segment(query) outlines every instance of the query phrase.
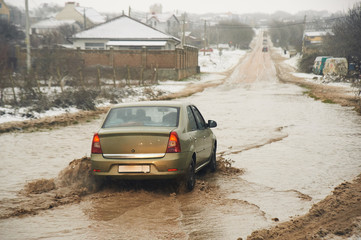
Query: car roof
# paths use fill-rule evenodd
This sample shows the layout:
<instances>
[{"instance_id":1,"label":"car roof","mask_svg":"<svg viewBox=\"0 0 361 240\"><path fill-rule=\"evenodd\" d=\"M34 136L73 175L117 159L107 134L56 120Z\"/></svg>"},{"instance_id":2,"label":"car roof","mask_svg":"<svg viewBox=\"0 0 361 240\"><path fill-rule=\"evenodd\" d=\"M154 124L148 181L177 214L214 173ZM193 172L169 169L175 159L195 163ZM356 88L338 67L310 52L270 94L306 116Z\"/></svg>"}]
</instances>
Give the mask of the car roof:
<instances>
[{"instance_id":1,"label":"car roof","mask_svg":"<svg viewBox=\"0 0 361 240\"><path fill-rule=\"evenodd\" d=\"M142 102L137 102L123 103L112 106L111 108L128 107L133 107L150 106L163 106L176 107L180 107L189 105L193 105L190 103L178 101L140 101Z\"/></svg>"}]
</instances>

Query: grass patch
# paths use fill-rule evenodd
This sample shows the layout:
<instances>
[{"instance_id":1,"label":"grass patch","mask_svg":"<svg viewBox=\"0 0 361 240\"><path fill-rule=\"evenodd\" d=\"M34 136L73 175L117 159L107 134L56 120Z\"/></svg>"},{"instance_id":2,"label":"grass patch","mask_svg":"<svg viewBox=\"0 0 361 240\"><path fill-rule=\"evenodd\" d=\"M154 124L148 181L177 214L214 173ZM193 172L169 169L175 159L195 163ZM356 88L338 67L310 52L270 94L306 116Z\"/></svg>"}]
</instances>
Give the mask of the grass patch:
<instances>
[{"instance_id":1,"label":"grass patch","mask_svg":"<svg viewBox=\"0 0 361 240\"><path fill-rule=\"evenodd\" d=\"M303 91L303 95L309 95L310 93L310 91Z\"/></svg>"},{"instance_id":2,"label":"grass patch","mask_svg":"<svg viewBox=\"0 0 361 240\"><path fill-rule=\"evenodd\" d=\"M316 100L319 100L320 98L311 93L307 94L310 95L308 96Z\"/></svg>"},{"instance_id":3,"label":"grass patch","mask_svg":"<svg viewBox=\"0 0 361 240\"><path fill-rule=\"evenodd\" d=\"M303 84L299 84L299 86L306 89L311 90L311 87L309 85Z\"/></svg>"}]
</instances>

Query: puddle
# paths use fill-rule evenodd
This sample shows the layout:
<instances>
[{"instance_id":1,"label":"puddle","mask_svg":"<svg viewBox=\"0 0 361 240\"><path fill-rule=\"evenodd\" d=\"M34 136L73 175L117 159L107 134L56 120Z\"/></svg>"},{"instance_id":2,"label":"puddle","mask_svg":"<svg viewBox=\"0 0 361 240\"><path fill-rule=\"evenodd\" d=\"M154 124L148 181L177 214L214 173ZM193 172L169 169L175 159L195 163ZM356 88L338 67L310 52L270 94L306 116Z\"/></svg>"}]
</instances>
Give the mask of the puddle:
<instances>
[{"instance_id":1,"label":"puddle","mask_svg":"<svg viewBox=\"0 0 361 240\"><path fill-rule=\"evenodd\" d=\"M0 213L3 217L0 221L1 239L37 239L41 238L78 239L120 238L125 239L230 239L245 238L254 230L271 226L307 212L312 204L322 199L332 191L334 187L345 180L351 180L361 172L361 166L359 162L361 135L361 118L349 109L316 101L302 94L305 89L292 85L279 83L269 53L262 53L260 42L235 70L223 85L208 89L182 100L194 102L206 118L216 120L219 126L214 130L218 140L218 159L221 163L219 172L214 174L199 174L196 187L192 193L176 194L168 184L126 183L113 183L99 189L96 184L90 184L86 161L79 165L68 165L72 159L79 159L89 154L92 134L99 126L99 121L44 132L0 134L1 147L0 156L2 160L0 191ZM65 177L56 178L62 169L68 169L60 175ZM12 217L16 210L23 217Z\"/></svg>"}]
</instances>

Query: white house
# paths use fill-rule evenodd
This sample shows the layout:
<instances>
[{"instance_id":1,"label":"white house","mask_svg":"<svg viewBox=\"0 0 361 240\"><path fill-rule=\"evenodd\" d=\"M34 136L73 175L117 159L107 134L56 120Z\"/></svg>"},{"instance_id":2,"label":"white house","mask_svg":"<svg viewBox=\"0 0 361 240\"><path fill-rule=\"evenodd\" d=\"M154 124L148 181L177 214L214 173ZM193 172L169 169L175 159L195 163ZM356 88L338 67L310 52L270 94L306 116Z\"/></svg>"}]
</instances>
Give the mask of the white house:
<instances>
[{"instance_id":1,"label":"white house","mask_svg":"<svg viewBox=\"0 0 361 240\"><path fill-rule=\"evenodd\" d=\"M83 7L79 6L79 4L75 2L66 2L64 7L60 12L56 14L55 18L58 20L74 20L79 23L83 26L83 29L91 27L97 24L103 23L106 21L106 17L97 12L95 9L87 7Z\"/></svg>"},{"instance_id":2,"label":"white house","mask_svg":"<svg viewBox=\"0 0 361 240\"><path fill-rule=\"evenodd\" d=\"M178 19L174 14L169 13L166 13L162 14L152 14L146 21L147 24L154 28L166 33L176 36L180 30L180 23Z\"/></svg>"},{"instance_id":3,"label":"white house","mask_svg":"<svg viewBox=\"0 0 361 240\"><path fill-rule=\"evenodd\" d=\"M170 50L174 50L181 41L174 37L151 27L137 20L131 18L125 15L113 19L105 23L97 25L91 28L75 34L69 39L73 44L73 48L88 49L122 49L126 50L131 49L141 49L145 48L149 49Z\"/></svg>"}]
</instances>

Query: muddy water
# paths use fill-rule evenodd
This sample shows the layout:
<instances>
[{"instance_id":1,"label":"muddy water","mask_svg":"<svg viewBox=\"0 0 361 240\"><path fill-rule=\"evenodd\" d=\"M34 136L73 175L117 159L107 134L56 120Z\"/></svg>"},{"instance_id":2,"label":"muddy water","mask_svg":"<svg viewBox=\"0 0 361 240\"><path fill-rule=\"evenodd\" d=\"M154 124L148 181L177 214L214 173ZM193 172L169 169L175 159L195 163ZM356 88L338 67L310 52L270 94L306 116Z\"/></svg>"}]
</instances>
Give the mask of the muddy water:
<instances>
[{"instance_id":1,"label":"muddy water","mask_svg":"<svg viewBox=\"0 0 361 240\"><path fill-rule=\"evenodd\" d=\"M90 140L100 121L48 131L32 133L17 133L0 135L1 147L0 156L2 163L0 189L0 213L9 212L22 204L23 210L35 210L20 217L4 217L0 221L0 239L111 239L231 239L244 238L254 230L272 225L308 211L311 205L328 195L336 185L345 180L350 180L361 172L359 157L361 153L361 119L350 109L315 101L303 94L304 89L291 85L278 83L270 54L261 52L262 37L255 43L254 48L222 86L208 89L184 100L196 103L206 119L215 119L219 126L214 130L218 139L218 159L225 159L244 172L239 173L223 171L213 174L199 173L195 190L191 193L175 193L171 187L163 182L123 184L110 183L93 192L69 195L66 189L49 190L43 193L26 196L19 192L27 181L40 178L54 178L72 160L89 154ZM67 199L68 203L35 211L36 206L43 206L46 201L57 203L66 194L72 197Z\"/></svg>"}]
</instances>

